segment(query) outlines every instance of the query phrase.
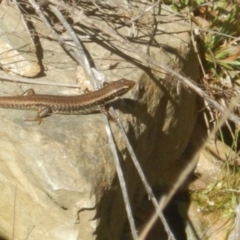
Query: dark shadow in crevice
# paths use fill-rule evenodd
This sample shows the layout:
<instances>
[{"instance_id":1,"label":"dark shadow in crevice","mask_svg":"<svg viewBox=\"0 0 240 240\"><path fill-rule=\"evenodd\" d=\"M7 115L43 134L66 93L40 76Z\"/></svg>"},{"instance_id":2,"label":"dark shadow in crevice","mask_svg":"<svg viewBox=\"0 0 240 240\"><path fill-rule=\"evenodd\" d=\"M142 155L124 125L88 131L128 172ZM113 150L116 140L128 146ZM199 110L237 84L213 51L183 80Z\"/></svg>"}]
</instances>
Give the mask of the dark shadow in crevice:
<instances>
[{"instance_id":1,"label":"dark shadow in crevice","mask_svg":"<svg viewBox=\"0 0 240 240\"><path fill-rule=\"evenodd\" d=\"M0 240L10 240L10 239L2 235L0 235Z\"/></svg>"}]
</instances>

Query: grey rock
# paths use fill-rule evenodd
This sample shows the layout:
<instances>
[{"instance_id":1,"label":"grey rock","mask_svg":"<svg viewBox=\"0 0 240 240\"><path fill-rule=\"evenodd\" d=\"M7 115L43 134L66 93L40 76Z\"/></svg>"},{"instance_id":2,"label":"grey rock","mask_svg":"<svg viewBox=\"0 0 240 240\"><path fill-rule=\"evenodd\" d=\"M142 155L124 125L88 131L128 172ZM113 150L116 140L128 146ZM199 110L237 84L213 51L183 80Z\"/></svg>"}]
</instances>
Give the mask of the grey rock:
<instances>
[{"instance_id":1,"label":"grey rock","mask_svg":"<svg viewBox=\"0 0 240 240\"><path fill-rule=\"evenodd\" d=\"M34 122L23 121L33 113L25 111L0 109L0 173L0 183L2 191L0 199L0 214L0 235L11 238L13 231L17 239L81 239L88 240L96 238L95 230L99 239L118 239L126 234L124 226L127 222L126 215L106 132L104 119L101 114L81 116L51 116L40 126ZM196 94L187 89L176 80L163 73L159 73L148 70L144 71L139 67L127 56L136 57L134 53L129 53L126 47L115 41L111 41L111 45L125 53L121 55L110 46L99 44L95 42L88 42L84 44L97 69L105 74L107 80L116 80L123 77L136 80L136 87L120 100L113 103L128 135L145 174L151 186L171 184L182 168L182 164L178 160L186 148L197 118ZM192 79L197 79L198 69L191 45L188 29L184 24L184 20L178 19L178 22L169 22L159 24L154 40L149 50L151 56L163 64L170 65ZM43 62L46 76L40 80L50 79L53 81L75 83L74 76L77 66L56 43L45 39L41 41L44 55ZM134 210L139 206L146 193L126 150L126 146L114 122L111 123L118 149L125 178L128 188L129 196ZM146 26L135 30L136 44L142 51L147 51L151 29ZM62 94L62 88L52 87L34 87L37 93L47 93ZM16 85L12 83L1 83L1 94L13 92ZM130 29L126 25L118 31L125 36ZM47 32L42 24L37 22L38 32ZM75 224L79 214L79 224ZM103 26L107 23L99 20Z\"/></svg>"}]
</instances>

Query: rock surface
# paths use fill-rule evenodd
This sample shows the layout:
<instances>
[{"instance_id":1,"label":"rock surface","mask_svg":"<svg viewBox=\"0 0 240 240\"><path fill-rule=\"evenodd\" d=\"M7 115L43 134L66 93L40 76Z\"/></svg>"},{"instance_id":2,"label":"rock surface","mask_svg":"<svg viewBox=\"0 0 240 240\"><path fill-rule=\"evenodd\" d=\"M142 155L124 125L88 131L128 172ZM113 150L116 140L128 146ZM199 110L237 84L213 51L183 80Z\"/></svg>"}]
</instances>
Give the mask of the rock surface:
<instances>
[{"instance_id":1,"label":"rock surface","mask_svg":"<svg viewBox=\"0 0 240 240\"><path fill-rule=\"evenodd\" d=\"M22 18L19 12L10 5L7 6L2 4L0 6L0 35L1 33L0 42L0 52L1 56L0 60L1 66L4 70L13 72L22 76L29 77L33 77L37 75L41 70L36 53L36 49L28 31L22 20Z\"/></svg>"},{"instance_id":2,"label":"rock surface","mask_svg":"<svg viewBox=\"0 0 240 240\"><path fill-rule=\"evenodd\" d=\"M25 111L0 109L1 124L0 129L0 184L2 191L0 200L0 223L0 237L7 239L47 239L55 240L64 239L82 239L86 240L95 239L127 239L130 234L127 227L127 220L121 192L118 182L106 131L104 119L101 114L81 116L52 116L39 126L36 122L23 121L33 113ZM123 78L136 80L136 87L120 100L113 104L117 111L131 142L145 174L151 186L171 184L182 167L182 163L178 161L187 145L195 123L197 114L196 95L167 75L138 67L129 56L134 57L124 46L117 42L111 40L111 46L98 40L84 43L92 62L99 71L104 73L107 79L111 81ZM197 79L198 69L192 49L189 34L183 20L179 19L174 23L172 18L169 22L159 24L155 33L154 42L149 46L150 35L152 28L152 23L136 28L134 33L135 43L143 51L147 52L148 47L151 56L163 64L170 65L175 69L181 71L192 79ZM55 42L44 39L40 39L43 51L43 64L46 76L41 78L42 81L51 81L67 83L75 83L75 74L77 66ZM113 132L122 161L122 165L131 203L134 211L139 207L146 193L128 154L125 143L113 121L112 124ZM31 86L38 93L70 94L72 90L55 87ZM15 83L1 82L1 94L8 93L20 92ZM118 29L120 34L126 36L130 28L125 25ZM39 32L48 34L41 22L35 22ZM98 18L100 24L107 26L106 22ZM79 214L79 225L75 223ZM162 14L168 14L168 11L162 10ZM23 86L24 91L30 86Z\"/></svg>"}]
</instances>

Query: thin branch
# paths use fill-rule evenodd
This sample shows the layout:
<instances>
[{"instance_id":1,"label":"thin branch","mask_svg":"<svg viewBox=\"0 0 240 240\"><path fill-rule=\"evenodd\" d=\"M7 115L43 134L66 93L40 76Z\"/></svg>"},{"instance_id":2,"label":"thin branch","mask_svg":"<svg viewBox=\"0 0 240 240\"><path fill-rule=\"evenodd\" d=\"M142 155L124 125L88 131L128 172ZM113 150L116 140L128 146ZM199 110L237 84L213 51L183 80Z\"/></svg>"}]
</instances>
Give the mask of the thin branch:
<instances>
[{"instance_id":1,"label":"thin branch","mask_svg":"<svg viewBox=\"0 0 240 240\"><path fill-rule=\"evenodd\" d=\"M174 195L179 188L184 182L195 167L198 161L198 156L200 152L204 149L208 142L206 139L199 148L191 160L177 178L172 188L171 189L166 195L161 198L158 204L159 208L159 210L163 211L163 210L167 205ZM147 234L155 222L158 216L155 212L142 232L140 236L139 240L144 240L147 235ZM225 122L227 118L227 115L224 115L220 120L218 123L210 133L207 139L211 139L215 135L218 130ZM234 108L236 102L239 102L240 98L238 95L234 100L229 106L230 110Z\"/></svg>"},{"instance_id":2,"label":"thin branch","mask_svg":"<svg viewBox=\"0 0 240 240\"><path fill-rule=\"evenodd\" d=\"M79 39L72 28L65 19L60 11L54 6L49 5L50 8L60 21L63 25L73 40L73 41L75 44L77 51L77 56L78 62L84 69L90 78L90 80L94 88L94 89L98 89L99 87L92 71L88 60L86 56L85 52L81 43Z\"/></svg>"},{"instance_id":3,"label":"thin branch","mask_svg":"<svg viewBox=\"0 0 240 240\"><path fill-rule=\"evenodd\" d=\"M165 218L161 211L159 209L158 203L147 180L143 171L141 167L134 151L131 145L124 129L122 125L113 108L111 107L109 110L116 120L117 125L119 128L125 142L130 155L132 159L136 169L142 181L147 193L151 200L156 211L156 213L161 220L167 233L169 237L169 239L171 239L175 240L175 238L171 231Z\"/></svg>"},{"instance_id":4,"label":"thin branch","mask_svg":"<svg viewBox=\"0 0 240 240\"><path fill-rule=\"evenodd\" d=\"M43 13L40 7L35 1L36 0L28 0L29 2L35 10L38 15L42 21L50 31L50 35L52 35L54 39L56 39L61 46L76 60L80 65L80 61L78 59L77 55L73 49L67 44L61 36L59 36L49 23L47 19Z\"/></svg>"},{"instance_id":5,"label":"thin branch","mask_svg":"<svg viewBox=\"0 0 240 240\"><path fill-rule=\"evenodd\" d=\"M165 207L169 202L173 196L185 180L195 167L197 163L198 159L197 154L196 154L176 180L174 185L168 193L168 194L163 196L158 204L158 209L159 211L163 211ZM156 221L158 216L157 215L155 212L142 232L140 236L139 240L144 240L151 228Z\"/></svg>"},{"instance_id":6,"label":"thin branch","mask_svg":"<svg viewBox=\"0 0 240 240\"><path fill-rule=\"evenodd\" d=\"M66 87L73 88L79 88L79 86L78 84L74 84L64 83L53 82L49 79L50 80L46 79L42 80L41 79L35 80L31 78L31 79L18 76L12 76L5 74L3 74L0 78L1 81L17 82L27 84L43 85L48 86Z\"/></svg>"},{"instance_id":7,"label":"thin branch","mask_svg":"<svg viewBox=\"0 0 240 240\"><path fill-rule=\"evenodd\" d=\"M20 8L19 9L19 5L16 0L13 0L14 3L18 11L22 21L24 28L25 26L26 31L28 34L29 39L30 39L33 46L34 46L34 42L31 34L29 30L29 28L24 18Z\"/></svg>"},{"instance_id":8,"label":"thin branch","mask_svg":"<svg viewBox=\"0 0 240 240\"><path fill-rule=\"evenodd\" d=\"M122 192L126 210L131 230L132 234L134 240L138 240L138 237L133 217L129 199L126 187L126 185L121 168L119 161L119 159L114 141L110 126L107 118L105 115L106 123L106 130L108 137L111 150L113 154L113 157ZM75 58L83 67L88 74L94 87L94 88L98 88L98 84L90 66L89 62L82 45L75 33L71 27L64 18L59 10L54 6L50 6L50 8L55 14L68 32L76 46L77 50L77 56L75 56ZM53 36L57 38L58 38L60 43L65 47L66 45L64 41L58 36ZM40 10L40 8L34 5L36 11L42 15L43 15ZM51 29L52 29L48 22L44 21L49 27ZM35 4L33 0L28 0L32 2L31 3ZM55 31L53 31L54 35L56 35Z\"/></svg>"},{"instance_id":9,"label":"thin branch","mask_svg":"<svg viewBox=\"0 0 240 240\"><path fill-rule=\"evenodd\" d=\"M141 59L143 64L148 67L161 71L163 70L167 73L181 81L183 84L187 86L194 91L203 98L220 112L228 118L237 124L240 125L240 118L235 115L229 111L229 110L218 103L205 93L202 89L197 86L196 85L193 80L185 78L185 77L171 69L159 63L149 56L143 52L137 47L126 39L125 39L112 29L106 26L102 26L89 18L81 12L77 10L71 12L72 15L75 20L75 21L79 21L97 29L111 37L117 41L120 42L127 47L129 51L136 53ZM50 0L50 2L55 2L54 0ZM65 6L65 10L67 10L66 8Z\"/></svg>"},{"instance_id":10,"label":"thin branch","mask_svg":"<svg viewBox=\"0 0 240 240\"><path fill-rule=\"evenodd\" d=\"M229 110L218 103L209 96L201 89L195 84L193 80L186 78L180 74L158 62L143 52L136 46L130 42L126 39L125 39L112 29L106 26L104 26L104 27L90 19L85 15L82 12L80 15L79 11L75 11L73 17L75 20L79 21L83 24L87 24L87 25L97 29L111 37L117 41L121 43L130 51L136 54L141 58L142 64L152 69L154 69L158 71L164 71L170 75L170 76L175 77L179 80L180 80L182 84L190 88L220 112L228 118L237 124L240 125L240 118L235 115L229 111ZM75 14L78 12L78 15Z\"/></svg>"},{"instance_id":11,"label":"thin branch","mask_svg":"<svg viewBox=\"0 0 240 240\"><path fill-rule=\"evenodd\" d=\"M125 182L118 155L112 134L111 128L108 120L107 116L105 116L106 122L106 130L107 134L109 137L109 143L111 147L113 155L113 158L117 173L121 189L123 196L124 201L127 214L130 227L132 235L134 240L138 240L137 230L136 229L134 221L129 199L127 191L126 182Z\"/></svg>"},{"instance_id":12,"label":"thin branch","mask_svg":"<svg viewBox=\"0 0 240 240\"><path fill-rule=\"evenodd\" d=\"M131 19L130 23L132 23L136 21L150 11L162 1L160 0L158 0L158 1L143 11L142 13Z\"/></svg>"}]
</instances>

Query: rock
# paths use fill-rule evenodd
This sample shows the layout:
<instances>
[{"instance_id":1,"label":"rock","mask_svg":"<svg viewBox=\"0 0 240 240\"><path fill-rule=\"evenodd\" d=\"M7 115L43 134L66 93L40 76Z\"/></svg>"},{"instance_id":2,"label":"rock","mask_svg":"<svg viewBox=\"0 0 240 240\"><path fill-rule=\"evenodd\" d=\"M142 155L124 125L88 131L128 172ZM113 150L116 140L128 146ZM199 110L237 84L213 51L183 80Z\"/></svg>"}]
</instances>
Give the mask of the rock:
<instances>
[{"instance_id":1,"label":"rock","mask_svg":"<svg viewBox=\"0 0 240 240\"><path fill-rule=\"evenodd\" d=\"M36 123L23 120L33 113L25 111L0 109L0 116L2 121L0 127L0 183L2 191L0 207L1 214L0 219L0 235L11 238L14 230L14 235L20 239L24 238L57 240L62 239L82 239L86 240L95 239L97 234L97 239L127 239L128 232L126 215L121 193L105 128L105 121L101 114L94 114L83 116L51 116L40 126ZM171 184L182 169L182 165L178 160L186 148L195 123L197 115L196 94L183 86L176 80L163 73L154 72L149 69L143 69L139 66L134 53L130 53L121 43L114 41L108 43L98 40L84 43L92 62L99 71L104 73L108 81L124 78L136 80L136 87L129 93L113 104L124 127L150 185L166 185ZM135 43L141 50L147 52L150 43L149 51L151 56L161 63L167 65L172 64L172 68L182 72L192 79L196 80L198 75L198 66L192 50L188 29L183 25L184 21L178 18L176 22L172 21L159 24L153 41L150 45L151 32L153 28L152 22L135 29ZM54 42L45 39L41 41L43 52L43 62L46 76L40 79L44 81L50 80L57 82L74 83L74 74L77 67L76 63ZM146 193L126 149L126 145L114 122L111 122L133 211L139 207ZM50 93L59 94L68 92L59 87L33 86L37 93ZM13 91L14 83L1 83L1 94ZM120 22L119 33L126 37L130 28ZM48 33L42 23L34 22L40 34ZM95 20L107 27L109 23L102 20ZM161 8L162 14L168 14L168 9ZM94 39L95 33L88 32ZM75 224L79 215L79 224ZM141 9L147 7L139 5ZM78 24L75 29L79 28Z\"/></svg>"},{"instance_id":2,"label":"rock","mask_svg":"<svg viewBox=\"0 0 240 240\"><path fill-rule=\"evenodd\" d=\"M22 76L29 77L33 77L37 75L40 71L40 66L38 63L38 59L36 55L36 51L35 46L32 40L28 31L25 27L22 20L21 16L18 11L11 6L7 6L2 4L0 6L0 35L1 33L0 42L0 52L1 56L0 61L1 66L4 70L13 72Z\"/></svg>"}]
</instances>

